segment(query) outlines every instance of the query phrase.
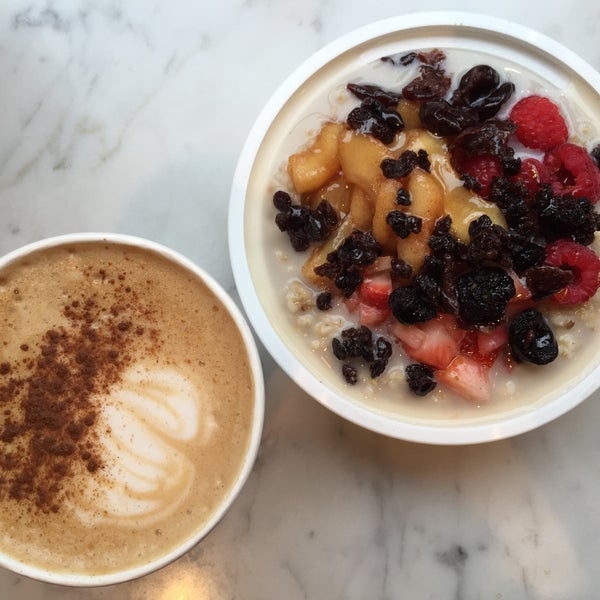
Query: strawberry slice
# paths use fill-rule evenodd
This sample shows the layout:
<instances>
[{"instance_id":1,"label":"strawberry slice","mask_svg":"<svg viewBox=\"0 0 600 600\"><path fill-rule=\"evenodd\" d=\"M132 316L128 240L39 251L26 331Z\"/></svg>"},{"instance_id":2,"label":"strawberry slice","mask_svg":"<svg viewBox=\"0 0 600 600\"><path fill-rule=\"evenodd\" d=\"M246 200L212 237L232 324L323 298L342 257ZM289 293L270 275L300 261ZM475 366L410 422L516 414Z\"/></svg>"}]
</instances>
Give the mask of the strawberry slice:
<instances>
[{"instance_id":1,"label":"strawberry slice","mask_svg":"<svg viewBox=\"0 0 600 600\"><path fill-rule=\"evenodd\" d=\"M592 249L570 240L560 239L548 245L546 249L546 263L565 269L570 269L573 273L573 279L571 283L551 297L553 301L559 304L571 306L585 302L595 294L600 285L600 259Z\"/></svg>"},{"instance_id":2,"label":"strawberry slice","mask_svg":"<svg viewBox=\"0 0 600 600\"><path fill-rule=\"evenodd\" d=\"M386 321L391 315L391 309L387 307L372 306L361 301L358 306L358 316L359 324L369 327L374 327Z\"/></svg>"},{"instance_id":3,"label":"strawberry slice","mask_svg":"<svg viewBox=\"0 0 600 600\"><path fill-rule=\"evenodd\" d=\"M499 326L488 331L470 331L466 333L460 345L460 353L471 358L484 366L489 368L493 365L501 351L508 341L508 335L504 327Z\"/></svg>"},{"instance_id":4,"label":"strawberry slice","mask_svg":"<svg viewBox=\"0 0 600 600\"><path fill-rule=\"evenodd\" d=\"M407 355L416 362L420 362L437 369L444 369L459 353L460 339L464 333L456 335L462 331L457 327L456 322L450 315L443 315L424 323L409 326L395 323L391 331L400 341Z\"/></svg>"},{"instance_id":5,"label":"strawberry slice","mask_svg":"<svg viewBox=\"0 0 600 600\"><path fill-rule=\"evenodd\" d=\"M479 404L488 402L491 398L491 387L489 377L489 369L474 359L463 355L459 355L445 368L435 372L435 376L439 383L444 385L461 395L464 398Z\"/></svg>"},{"instance_id":6,"label":"strawberry slice","mask_svg":"<svg viewBox=\"0 0 600 600\"><path fill-rule=\"evenodd\" d=\"M359 287L358 292L361 302L370 306L382 309L389 308L388 299L392 290L392 282L390 272L381 272L364 278Z\"/></svg>"}]
</instances>

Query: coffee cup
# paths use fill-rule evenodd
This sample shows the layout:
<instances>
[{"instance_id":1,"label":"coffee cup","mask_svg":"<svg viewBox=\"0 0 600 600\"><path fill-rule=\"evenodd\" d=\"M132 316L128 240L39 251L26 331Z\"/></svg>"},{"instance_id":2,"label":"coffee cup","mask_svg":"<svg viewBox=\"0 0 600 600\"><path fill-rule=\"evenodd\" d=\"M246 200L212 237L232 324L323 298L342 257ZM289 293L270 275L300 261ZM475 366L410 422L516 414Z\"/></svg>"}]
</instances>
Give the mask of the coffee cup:
<instances>
[{"instance_id":1,"label":"coffee cup","mask_svg":"<svg viewBox=\"0 0 600 600\"><path fill-rule=\"evenodd\" d=\"M234 502L252 469L260 441L264 412L264 386L258 353L250 330L236 305L213 278L187 258L156 243L127 235L89 233L58 236L27 245L0 259L0 463L0 566L33 578L62 585L83 586L109 585L142 576L178 558L206 536Z\"/></svg>"}]
</instances>

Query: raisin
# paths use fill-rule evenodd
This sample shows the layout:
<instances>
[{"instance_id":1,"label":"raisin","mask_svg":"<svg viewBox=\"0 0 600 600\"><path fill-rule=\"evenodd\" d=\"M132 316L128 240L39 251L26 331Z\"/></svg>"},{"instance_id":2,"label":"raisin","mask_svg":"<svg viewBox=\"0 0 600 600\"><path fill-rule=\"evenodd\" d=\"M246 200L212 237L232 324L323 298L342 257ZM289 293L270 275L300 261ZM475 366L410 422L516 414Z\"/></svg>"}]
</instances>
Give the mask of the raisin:
<instances>
[{"instance_id":1,"label":"raisin","mask_svg":"<svg viewBox=\"0 0 600 600\"><path fill-rule=\"evenodd\" d=\"M356 368L352 365L348 363L344 363L342 366L342 374L346 382L351 385L355 385L358 380L358 376Z\"/></svg>"},{"instance_id":2,"label":"raisin","mask_svg":"<svg viewBox=\"0 0 600 600\"><path fill-rule=\"evenodd\" d=\"M283 212L287 211L292 205L292 200L290 194L281 190L279 190L274 193L273 198L273 202L275 207L278 211Z\"/></svg>"},{"instance_id":3,"label":"raisin","mask_svg":"<svg viewBox=\"0 0 600 600\"><path fill-rule=\"evenodd\" d=\"M316 298L316 305L319 310L324 311L331 309L332 305L332 295L329 291L325 291L318 294Z\"/></svg>"},{"instance_id":4,"label":"raisin","mask_svg":"<svg viewBox=\"0 0 600 600\"><path fill-rule=\"evenodd\" d=\"M383 106L396 108L402 97L402 95L392 91L383 89L378 86L372 85L365 85L353 83L348 83L347 88L352 94L362 101L368 98L378 101Z\"/></svg>"},{"instance_id":5,"label":"raisin","mask_svg":"<svg viewBox=\"0 0 600 600\"><path fill-rule=\"evenodd\" d=\"M427 321L432 319L436 316L437 312L436 306L427 301L416 287L412 285L400 286L391 291L389 298L389 303L392 313L397 320L405 324L410 324Z\"/></svg>"},{"instance_id":6,"label":"raisin","mask_svg":"<svg viewBox=\"0 0 600 600\"><path fill-rule=\"evenodd\" d=\"M424 127L435 135L444 136L454 136L478 122L477 113L468 107L455 107L451 105L444 99L436 99L422 103L419 114Z\"/></svg>"},{"instance_id":7,"label":"raisin","mask_svg":"<svg viewBox=\"0 0 600 600\"><path fill-rule=\"evenodd\" d=\"M332 340L332 350L334 355L338 360L342 361L347 358L347 352L344 344L339 338L335 337Z\"/></svg>"},{"instance_id":8,"label":"raisin","mask_svg":"<svg viewBox=\"0 0 600 600\"><path fill-rule=\"evenodd\" d=\"M406 377L409 388L413 393L419 396L425 396L434 390L437 384L435 379L433 370L425 364L419 363L408 364L405 370Z\"/></svg>"},{"instance_id":9,"label":"raisin","mask_svg":"<svg viewBox=\"0 0 600 600\"><path fill-rule=\"evenodd\" d=\"M496 325L504 318L507 304L516 292L513 280L502 268L483 266L468 272L460 276L457 281L456 291L461 316L466 322L477 326Z\"/></svg>"},{"instance_id":10,"label":"raisin","mask_svg":"<svg viewBox=\"0 0 600 600\"><path fill-rule=\"evenodd\" d=\"M509 327L509 343L512 354L520 361L526 361L538 365L544 365L553 361L558 355L558 345L552 330L542 314L534 309L527 309L514 318Z\"/></svg>"},{"instance_id":11,"label":"raisin","mask_svg":"<svg viewBox=\"0 0 600 600\"><path fill-rule=\"evenodd\" d=\"M411 150L406 150L400 155L398 159L386 158L381 163L381 169L384 176L389 179L407 177L417 165L418 159L417 153Z\"/></svg>"}]
</instances>

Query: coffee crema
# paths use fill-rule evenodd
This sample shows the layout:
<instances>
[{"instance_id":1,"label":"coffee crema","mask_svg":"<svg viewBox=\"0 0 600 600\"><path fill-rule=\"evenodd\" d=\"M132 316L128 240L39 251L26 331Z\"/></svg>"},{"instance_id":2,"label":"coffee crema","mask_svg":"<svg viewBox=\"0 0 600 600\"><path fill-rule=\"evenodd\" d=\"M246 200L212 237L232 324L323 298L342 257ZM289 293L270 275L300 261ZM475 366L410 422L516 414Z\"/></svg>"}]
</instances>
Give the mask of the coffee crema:
<instances>
[{"instance_id":1,"label":"coffee crema","mask_svg":"<svg viewBox=\"0 0 600 600\"><path fill-rule=\"evenodd\" d=\"M100 575L124 571L159 559L190 538L207 523L236 482L247 452L253 423L255 382L243 339L232 316L205 283L182 266L153 251L117 242L80 242L41 249L0 269L0 501L0 551L16 560L57 573Z\"/></svg>"}]
</instances>

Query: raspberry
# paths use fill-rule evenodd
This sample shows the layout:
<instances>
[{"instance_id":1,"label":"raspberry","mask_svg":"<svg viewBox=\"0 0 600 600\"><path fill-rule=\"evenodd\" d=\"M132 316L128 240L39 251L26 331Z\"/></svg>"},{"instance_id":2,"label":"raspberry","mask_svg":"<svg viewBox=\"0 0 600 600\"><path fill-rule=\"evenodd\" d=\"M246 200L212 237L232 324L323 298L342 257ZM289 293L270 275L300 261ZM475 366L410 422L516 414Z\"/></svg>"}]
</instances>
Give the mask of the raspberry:
<instances>
[{"instance_id":1,"label":"raspberry","mask_svg":"<svg viewBox=\"0 0 600 600\"><path fill-rule=\"evenodd\" d=\"M517 125L516 136L521 143L529 148L547 151L566 141L568 137L568 129L557 105L547 98L535 95L520 99L511 110L510 119Z\"/></svg>"},{"instance_id":2,"label":"raspberry","mask_svg":"<svg viewBox=\"0 0 600 600\"><path fill-rule=\"evenodd\" d=\"M579 197L584 197L595 204L600 198L600 171L591 157L583 147L570 143L564 143L547 153L544 158L544 163L551 171L553 189L557 193Z\"/></svg>"},{"instance_id":3,"label":"raspberry","mask_svg":"<svg viewBox=\"0 0 600 600\"><path fill-rule=\"evenodd\" d=\"M570 306L586 302L596 293L600 284L600 259L592 249L570 240L557 240L546 247L546 263L572 271L573 277L572 282L551 297L556 303Z\"/></svg>"},{"instance_id":4,"label":"raspberry","mask_svg":"<svg viewBox=\"0 0 600 600\"><path fill-rule=\"evenodd\" d=\"M521 182L526 188L532 198L539 190L542 185L551 182L551 173L547 166L538 160L533 158L526 158L522 160L520 170L518 174L512 178L512 182Z\"/></svg>"},{"instance_id":5,"label":"raspberry","mask_svg":"<svg viewBox=\"0 0 600 600\"><path fill-rule=\"evenodd\" d=\"M466 178L473 178L481 188L474 188L482 197L488 198L492 181L496 177L502 175L502 169L500 159L496 156L489 154L480 154L463 159L461 166L461 171L463 179L467 176Z\"/></svg>"}]
</instances>

